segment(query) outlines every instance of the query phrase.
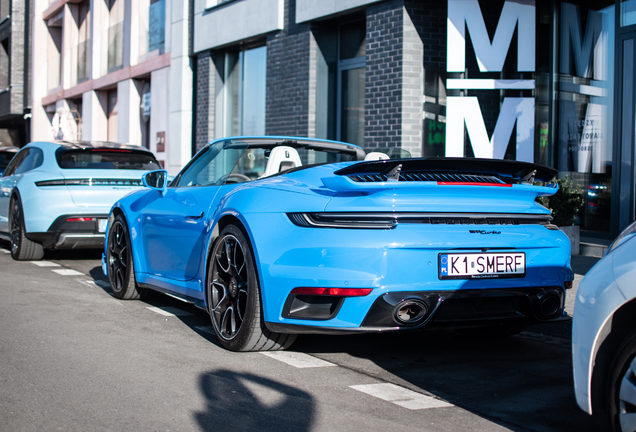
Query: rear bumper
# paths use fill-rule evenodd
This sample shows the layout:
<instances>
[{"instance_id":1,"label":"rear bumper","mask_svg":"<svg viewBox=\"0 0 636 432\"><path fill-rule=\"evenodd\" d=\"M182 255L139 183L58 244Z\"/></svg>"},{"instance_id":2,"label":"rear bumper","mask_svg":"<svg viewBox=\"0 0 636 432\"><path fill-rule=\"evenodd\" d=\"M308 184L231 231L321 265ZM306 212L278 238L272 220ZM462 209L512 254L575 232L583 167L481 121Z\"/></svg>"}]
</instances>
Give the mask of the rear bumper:
<instances>
[{"instance_id":1,"label":"rear bumper","mask_svg":"<svg viewBox=\"0 0 636 432\"><path fill-rule=\"evenodd\" d=\"M108 219L108 215L104 214L84 214L80 215L64 215L57 218L46 232L41 232L27 233L26 236L31 240L41 244L46 249L96 249L103 248L104 244L105 232L99 232L99 220L104 219ZM73 217L82 218L90 218L90 221L68 221L68 219Z\"/></svg>"},{"instance_id":2,"label":"rear bumper","mask_svg":"<svg viewBox=\"0 0 636 432\"><path fill-rule=\"evenodd\" d=\"M415 291L393 292L379 296L371 306L360 327L333 327L317 326L309 320L306 325L265 322L270 331L286 333L317 333L336 334L369 332L416 330L432 327L453 327L478 326L498 323L523 321L529 323L561 321L570 319L564 311L565 292L561 286L550 287L516 288L492 290L436 291ZM314 307L311 296L304 296L302 307L295 306L293 301L287 301L284 315L293 319L295 311L300 311L306 319L320 319L320 315L325 311L326 296L315 296L316 302ZM332 309L337 313L344 298L332 297ZM405 320L403 313L407 309L413 318ZM311 317L313 306L316 316Z\"/></svg>"},{"instance_id":3,"label":"rear bumper","mask_svg":"<svg viewBox=\"0 0 636 432\"><path fill-rule=\"evenodd\" d=\"M42 244L45 249L101 249L104 245L104 233L61 232L47 232L43 233L29 233L26 237L33 241Z\"/></svg>"}]
</instances>

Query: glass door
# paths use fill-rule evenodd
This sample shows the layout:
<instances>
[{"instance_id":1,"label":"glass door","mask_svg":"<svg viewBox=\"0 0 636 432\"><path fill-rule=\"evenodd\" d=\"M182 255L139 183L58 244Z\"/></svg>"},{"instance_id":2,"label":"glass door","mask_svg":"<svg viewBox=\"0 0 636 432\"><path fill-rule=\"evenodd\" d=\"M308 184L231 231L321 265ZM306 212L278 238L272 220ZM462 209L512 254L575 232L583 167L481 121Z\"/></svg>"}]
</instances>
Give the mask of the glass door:
<instances>
[{"instance_id":1,"label":"glass door","mask_svg":"<svg viewBox=\"0 0 636 432\"><path fill-rule=\"evenodd\" d=\"M364 147L365 87L366 24L363 20L339 25L337 85L337 118L336 129L337 139Z\"/></svg>"},{"instance_id":2,"label":"glass door","mask_svg":"<svg viewBox=\"0 0 636 432\"><path fill-rule=\"evenodd\" d=\"M363 146L364 142L365 87L365 76L364 57L361 62L350 62L345 66L340 66L339 77L339 86L338 90L339 100L338 126L339 140Z\"/></svg>"},{"instance_id":3,"label":"glass door","mask_svg":"<svg viewBox=\"0 0 636 432\"><path fill-rule=\"evenodd\" d=\"M556 145L559 174L567 176L584 191L584 206L579 212L581 229L601 232L611 232L611 214L612 179L615 167L613 163L614 104L615 20L615 5L608 0L601 0L587 6L564 3L560 5L560 19L558 23L559 45L558 60L555 65L557 69L557 124Z\"/></svg>"},{"instance_id":4,"label":"glass door","mask_svg":"<svg viewBox=\"0 0 636 432\"><path fill-rule=\"evenodd\" d=\"M634 159L636 140L636 111L634 107L635 101L634 93L636 89L635 65L636 57L636 32L632 32L619 34L617 55L619 55L618 69L618 77L619 87L617 93L617 100L618 114L616 118L616 128L618 135L614 155L615 160L620 162L616 164L613 189L617 192L614 199L615 229L613 234L617 234L636 218L635 180L636 176Z\"/></svg>"}]
</instances>

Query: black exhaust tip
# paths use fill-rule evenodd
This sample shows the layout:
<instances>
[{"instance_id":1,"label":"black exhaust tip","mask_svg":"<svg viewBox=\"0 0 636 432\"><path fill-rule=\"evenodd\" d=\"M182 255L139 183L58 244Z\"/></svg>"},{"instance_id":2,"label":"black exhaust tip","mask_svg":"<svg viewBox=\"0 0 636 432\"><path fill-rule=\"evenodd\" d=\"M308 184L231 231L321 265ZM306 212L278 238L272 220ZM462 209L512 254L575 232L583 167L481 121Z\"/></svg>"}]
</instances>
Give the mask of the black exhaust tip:
<instances>
[{"instance_id":1,"label":"black exhaust tip","mask_svg":"<svg viewBox=\"0 0 636 432\"><path fill-rule=\"evenodd\" d=\"M426 303L418 299L408 299L400 302L394 309L394 319L398 324L407 326L416 325L422 322L429 315L429 308Z\"/></svg>"},{"instance_id":2,"label":"black exhaust tip","mask_svg":"<svg viewBox=\"0 0 636 432\"><path fill-rule=\"evenodd\" d=\"M547 319L556 317L559 313L561 309L561 297L553 292L545 292L537 296L536 311L539 318L543 319Z\"/></svg>"}]
</instances>

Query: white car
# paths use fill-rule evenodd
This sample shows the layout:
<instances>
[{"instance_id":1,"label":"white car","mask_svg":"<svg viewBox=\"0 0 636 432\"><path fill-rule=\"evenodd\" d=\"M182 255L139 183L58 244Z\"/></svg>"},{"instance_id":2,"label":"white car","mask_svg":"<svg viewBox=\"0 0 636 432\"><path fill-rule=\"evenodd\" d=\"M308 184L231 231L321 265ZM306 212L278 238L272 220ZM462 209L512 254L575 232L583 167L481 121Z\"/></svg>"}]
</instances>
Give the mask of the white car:
<instances>
[{"instance_id":1,"label":"white car","mask_svg":"<svg viewBox=\"0 0 636 432\"><path fill-rule=\"evenodd\" d=\"M636 221L622 232L612 244L604 258L597 263L583 279L578 287L573 316L572 347L574 383L576 399L579 406L589 414L603 413L609 420L614 431L636 431Z\"/></svg>"}]
</instances>

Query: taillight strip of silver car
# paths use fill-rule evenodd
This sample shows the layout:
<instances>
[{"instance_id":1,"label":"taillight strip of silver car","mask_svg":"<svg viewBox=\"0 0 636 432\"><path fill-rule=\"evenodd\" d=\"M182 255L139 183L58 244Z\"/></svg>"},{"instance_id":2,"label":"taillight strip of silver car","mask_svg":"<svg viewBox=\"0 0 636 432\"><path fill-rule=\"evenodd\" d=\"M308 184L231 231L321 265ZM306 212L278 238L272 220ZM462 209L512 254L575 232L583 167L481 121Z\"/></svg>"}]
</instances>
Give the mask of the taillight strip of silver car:
<instances>
[{"instance_id":1,"label":"taillight strip of silver car","mask_svg":"<svg viewBox=\"0 0 636 432\"><path fill-rule=\"evenodd\" d=\"M35 184L40 187L51 186L71 186L75 185L98 186L142 186L143 184L141 179L107 179L87 178L82 179L60 179L41 181L36 182Z\"/></svg>"},{"instance_id":2,"label":"taillight strip of silver car","mask_svg":"<svg viewBox=\"0 0 636 432\"><path fill-rule=\"evenodd\" d=\"M554 230L559 229L551 223L552 217L547 215L506 214L486 213L416 213L412 212L396 213L362 213L286 213L290 220L296 225L302 227L356 229L392 229L401 223L415 224L476 225L542 225L548 229Z\"/></svg>"}]
</instances>

